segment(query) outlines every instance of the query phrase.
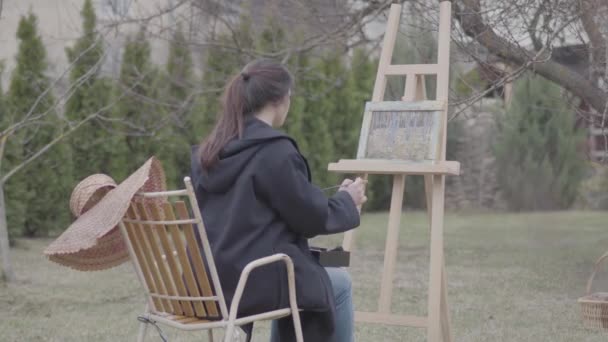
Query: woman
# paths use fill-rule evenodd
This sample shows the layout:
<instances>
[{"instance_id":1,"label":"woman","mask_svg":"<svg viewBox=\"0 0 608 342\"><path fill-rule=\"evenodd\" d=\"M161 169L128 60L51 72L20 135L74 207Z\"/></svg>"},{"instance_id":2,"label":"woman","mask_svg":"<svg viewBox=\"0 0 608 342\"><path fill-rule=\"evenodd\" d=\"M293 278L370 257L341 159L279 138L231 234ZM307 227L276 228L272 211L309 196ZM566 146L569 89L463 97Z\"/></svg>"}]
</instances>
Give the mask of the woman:
<instances>
[{"instance_id":1,"label":"woman","mask_svg":"<svg viewBox=\"0 0 608 342\"><path fill-rule=\"evenodd\" d=\"M192 178L225 296L230 306L241 271L250 261L276 253L285 253L291 257L295 265L298 306L302 309L301 318L305 341L353 342L353 315L350 279L346 271L337 268L324 269L310 252L307 239L317 235L339 233L359 226L359 212L357 208L366 201L363 180L345 180L336 194L329 198L310 182L310 173L306 159L301 155L294 139L272 128L283 126L289 109L292 77L284 66L270 61L260 60L249 64L228 83L222 101L222 111L211 134L192 154ZM248 315L289 306L285 264L275 263L254 270L248 281L238 315ZM291 317L273 322L272 341L295 341ZM249 337L252 326L247 326Z\"/></svg>"}]
</instances>

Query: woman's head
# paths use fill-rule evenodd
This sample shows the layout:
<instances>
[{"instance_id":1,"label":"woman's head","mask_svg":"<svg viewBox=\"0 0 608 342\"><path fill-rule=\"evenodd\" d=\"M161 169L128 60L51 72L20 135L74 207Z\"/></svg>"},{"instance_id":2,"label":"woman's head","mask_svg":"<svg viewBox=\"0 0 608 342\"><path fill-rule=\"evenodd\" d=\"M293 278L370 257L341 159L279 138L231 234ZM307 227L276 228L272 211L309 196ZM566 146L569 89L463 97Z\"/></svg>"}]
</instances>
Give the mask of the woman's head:
<instances>
[{"instance_id":1,"label":"woman's head","mask_svg":"<svg viewBox=\"0 0 608 342\"><path fill-rule=\"evenodd\" d=\"M259 115L263 111L274 114L272 122L273 126L278 127L282 126L285 120L289 106L290 94L293 83L292 77L288 70L281 64L268 60L257 60L246 65L238 76L244 85L244 115L250 114ZM224 97L224 105L229 105L226 97Z\"/></svg>"},{"instance_id":2,"label":"woman's head","mask_svg":"<svg viewBox=\"0 0 608 342\"><path fill-rule=\"evenodd\" d=\"M271 122L273 126L278 127L283 126L290 104L290 93L293 83L292 77L288 70L281 64L268 60L256 60L246 65L241 72L232 77L225 89L221 103L221 111L214 129L205 141L201 150L201 161L205 167L210 167L218 160L220 151L231 139L241 136L243 132L245 117L252 115L262 115Z\"/></svg>"}]
</instances>

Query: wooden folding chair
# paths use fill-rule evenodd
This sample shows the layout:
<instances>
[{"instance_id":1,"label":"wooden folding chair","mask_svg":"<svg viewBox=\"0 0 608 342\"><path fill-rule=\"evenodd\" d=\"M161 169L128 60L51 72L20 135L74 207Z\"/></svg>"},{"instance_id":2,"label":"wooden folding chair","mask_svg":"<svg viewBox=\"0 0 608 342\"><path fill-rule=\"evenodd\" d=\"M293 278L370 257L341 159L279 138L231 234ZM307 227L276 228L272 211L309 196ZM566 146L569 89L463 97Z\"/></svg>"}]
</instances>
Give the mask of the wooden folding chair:
<instances>
[{"instance_id":1,"label":"wooden folding chair","mask_svg":"<svg viewBox=\"0 0 608 342\"><path fill-rule=\"evenodd\" d=\"M294 268L291 258L284 254L277 254L251 261L243 270L229 311L228 311L200 212L190 178L185 177L186 190L140 193L134 197L127 213L119 225L127 245L137 275L145 291L147 302L144 314L138 317L141 323L137 341L144 341L148 323L158 323L182 330L191 331L208 330L209 341L213 341L213 329L220 328L225 330L225 342L232 341L236 327L256 321L275 319L292 315L297 341L303 341L302 332L296 298ZM287 269L290 307L262 313L250 316L237 318L237 312L249 274L258 267L275 262L284 262ZM182 198L187 196L190 206ZM201 242L197 242L197 233Z\"/></svg>"}]
</instances>

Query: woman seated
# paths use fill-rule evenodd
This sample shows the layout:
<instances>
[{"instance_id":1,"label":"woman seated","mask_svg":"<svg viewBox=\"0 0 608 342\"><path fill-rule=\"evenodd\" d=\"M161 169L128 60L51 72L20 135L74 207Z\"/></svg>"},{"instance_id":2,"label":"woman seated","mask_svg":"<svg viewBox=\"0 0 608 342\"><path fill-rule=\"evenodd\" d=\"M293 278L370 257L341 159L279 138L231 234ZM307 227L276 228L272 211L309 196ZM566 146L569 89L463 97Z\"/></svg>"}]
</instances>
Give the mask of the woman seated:
<instances>
[{"instance_id":1,"label":"woman seated","mask_svg":"<svg viewBox=\"0 0 608 342\"><path fill-rule=\"evenodd\" d=\"M332 197L327 197L322 190L312 184L309 167L293 139L276 129L284 125L290 105L290 97L293 84L292 76L284 66L267 60L259 60L249 64L227 84L223 97L221 113L212 132L192 153L192 179L225 296L229 306L233 297L241 272L250 261L277 253L283 253L291 257L294 263L298 306L302 309L301 318L305 342L353 342L353 311L350 276L343 268L323 268L309 250L308 239L318 235L339 233L358 227L360 218L358 207L366 201L363 179L344 180L339 190ZM240 316L289 307L286 269L284 263L274 263L254 270L251 274L238 310ZM296 341L291 317L273 322L271 341ZM246 326L246 330L250 340L252 326Z\"/></svg>"}]
</instances>

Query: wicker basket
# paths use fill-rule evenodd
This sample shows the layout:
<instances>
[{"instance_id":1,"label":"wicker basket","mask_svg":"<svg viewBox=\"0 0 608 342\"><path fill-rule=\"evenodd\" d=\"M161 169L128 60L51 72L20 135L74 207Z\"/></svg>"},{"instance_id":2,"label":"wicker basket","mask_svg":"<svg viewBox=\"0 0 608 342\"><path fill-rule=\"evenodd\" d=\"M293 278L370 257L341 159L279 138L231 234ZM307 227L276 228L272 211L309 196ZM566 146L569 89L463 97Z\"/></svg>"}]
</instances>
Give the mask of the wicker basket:
<instances>
[{"instance_id":1,"label":"wicker basket","mask_svg":"<svg viewBox=\"0 0 608 342\"><path fill-rule=\"evenodd\" d=\"M599 258L595 263L594 270L589 279L587 284L586 295L578 299L580 306L584 326L588 328L597 329L608 331L608 292L601 292L591 293L592 286L594 278L602 263L608 256L608 252L607 252Z\"/></svg>"}]
</instances>

